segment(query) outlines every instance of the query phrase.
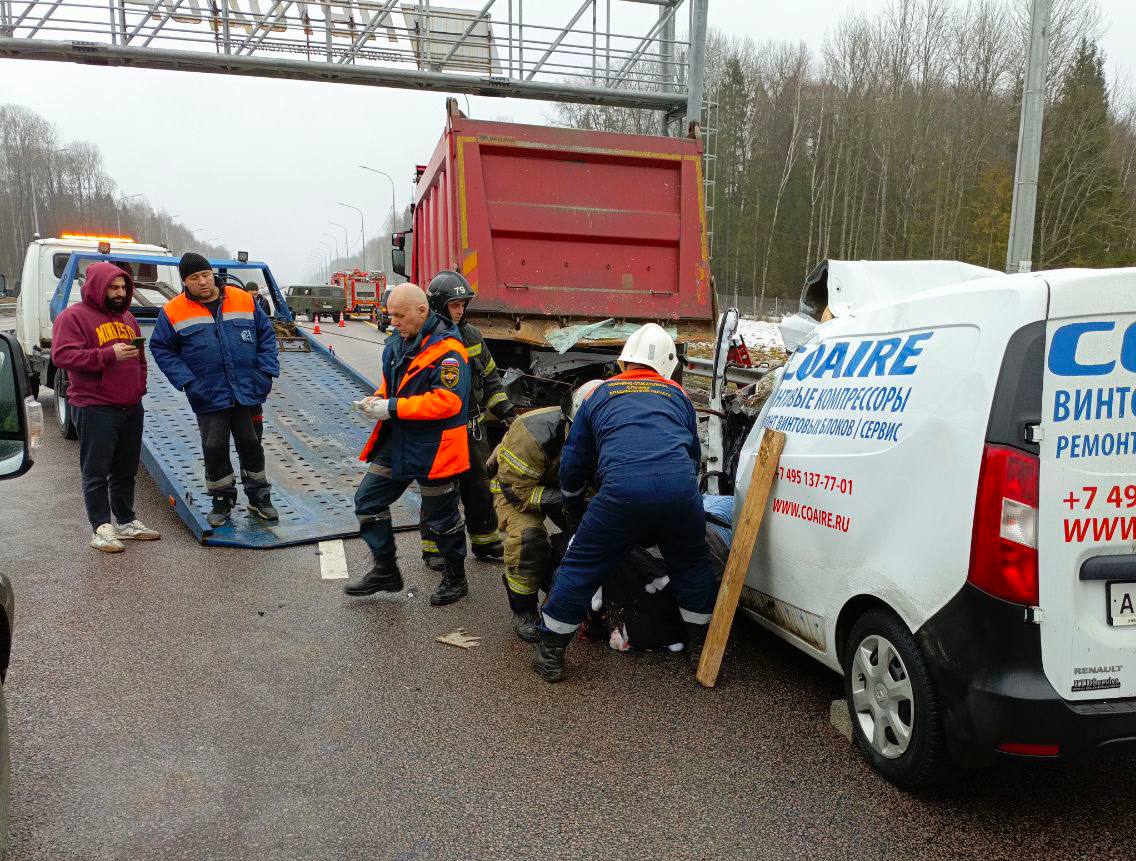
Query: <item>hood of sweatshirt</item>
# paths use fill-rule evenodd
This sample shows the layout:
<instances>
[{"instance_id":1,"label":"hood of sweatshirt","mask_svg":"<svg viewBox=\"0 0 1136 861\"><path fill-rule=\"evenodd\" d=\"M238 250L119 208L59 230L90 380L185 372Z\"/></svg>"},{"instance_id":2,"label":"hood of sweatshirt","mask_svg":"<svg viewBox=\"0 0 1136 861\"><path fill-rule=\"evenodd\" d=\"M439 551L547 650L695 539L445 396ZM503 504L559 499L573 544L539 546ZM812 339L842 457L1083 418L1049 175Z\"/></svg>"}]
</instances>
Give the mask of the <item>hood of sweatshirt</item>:
<instances>
[{"instance_id":1,"label":"hood of sweatshirt","mask_svg":"<svg viewBox=\"0 0 1136 861\"><path fill-rule=\"evenodd\" d=\"M126 280L127 300L127 310L132 303L134 291L134 282L132 276L127 272L110 262L97 262L89 265L86 271L86 277L81 289L81 296L84 303L104 313L110 313L104 304L108 286L117 277L121 276Z\"/></svg>"}]
</instances>

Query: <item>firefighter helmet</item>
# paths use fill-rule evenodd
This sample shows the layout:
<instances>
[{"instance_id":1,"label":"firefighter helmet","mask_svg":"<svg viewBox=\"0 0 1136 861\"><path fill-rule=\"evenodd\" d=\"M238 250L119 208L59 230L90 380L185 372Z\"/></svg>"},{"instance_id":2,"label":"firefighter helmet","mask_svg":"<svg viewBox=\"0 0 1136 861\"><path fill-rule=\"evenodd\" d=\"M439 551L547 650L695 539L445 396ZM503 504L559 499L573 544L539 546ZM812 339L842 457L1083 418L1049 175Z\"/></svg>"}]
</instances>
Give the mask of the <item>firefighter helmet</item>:
<instances>
[{"instance_id":1,"label":"firefighter helmet","mask_svg":"<svg viewBox=\"0 0 1136 861\"><path fill-rule=\"evenodd\" d=\"M442 270L435 275L428 284L427 293L429 306L435 313L447 319L451 319L448 309L448 303L455 301L464 301L467 305L476 295L467 279L461 274L453 270Z\"/></svg>"}]
</instances>

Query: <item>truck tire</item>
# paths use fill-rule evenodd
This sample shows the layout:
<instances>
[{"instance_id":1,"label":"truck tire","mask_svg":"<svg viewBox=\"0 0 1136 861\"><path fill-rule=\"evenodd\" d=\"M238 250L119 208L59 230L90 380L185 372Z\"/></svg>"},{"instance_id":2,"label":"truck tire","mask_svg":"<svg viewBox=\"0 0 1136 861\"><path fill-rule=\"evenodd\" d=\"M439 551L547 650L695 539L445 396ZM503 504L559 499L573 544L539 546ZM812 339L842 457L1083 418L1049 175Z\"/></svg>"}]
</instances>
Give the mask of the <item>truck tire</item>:
<instances>
[{"instance_id":1,"label":"truck tire","mask_svg":"<svg viewBox=\"0 0 1136 861\"><path fill-rule=\"evenodd\" d=\"M74 440L78 436L73 419L73 411L66 397L66 390L69 382L65 371L57 368L53 383L55 396L57 427L61 436L65 439Z\"/></svg>"},{"instance_id":2,"label":"truck tire","mask_svg":"<svg viewBox=\"0 0 1136 861\"><path fill-rule=\"evenodd\" d=\"M877 607L864 612L852 627L842 658L845 692L854 742L870 765L888 781L905 790L915 790L939 783L950 774L951 764L946 745L941 704L921 649L903 621L892 611Z\"/></svg>"}]
</instances>

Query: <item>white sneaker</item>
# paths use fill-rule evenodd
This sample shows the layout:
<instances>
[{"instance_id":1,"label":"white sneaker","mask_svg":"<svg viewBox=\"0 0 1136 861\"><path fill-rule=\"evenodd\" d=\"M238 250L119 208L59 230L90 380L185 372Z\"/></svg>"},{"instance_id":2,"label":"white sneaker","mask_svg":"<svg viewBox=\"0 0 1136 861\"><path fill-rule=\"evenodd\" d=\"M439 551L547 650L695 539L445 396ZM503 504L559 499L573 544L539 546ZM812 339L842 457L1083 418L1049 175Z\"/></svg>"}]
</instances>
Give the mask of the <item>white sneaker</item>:
<instances>
[{"instance_id":1,"label":"white sneaker","mask_svg":"<svg viewBox=\"0 0 1136 861\"><path fill-rule=\"evenodd\" d=\"M160 538L160 533L155 530L148 527L139 520L136 519L126 524L116 524L114 530L115 537L119 539L146 540L156 540Z\"/></svg>"},{"instance_id":2,"label":"white sneaker","mask_svg":"<svg viewBox=\"0 0 1136 861\"><path fill-rule=\"evenodd\" d=\"M115 530L113 524L107 523L99 526L96 530L90 542L91 547L105 553L116 553L124 551L125 547L122 543L115 535Z\"/></svg>"}]
</instances>

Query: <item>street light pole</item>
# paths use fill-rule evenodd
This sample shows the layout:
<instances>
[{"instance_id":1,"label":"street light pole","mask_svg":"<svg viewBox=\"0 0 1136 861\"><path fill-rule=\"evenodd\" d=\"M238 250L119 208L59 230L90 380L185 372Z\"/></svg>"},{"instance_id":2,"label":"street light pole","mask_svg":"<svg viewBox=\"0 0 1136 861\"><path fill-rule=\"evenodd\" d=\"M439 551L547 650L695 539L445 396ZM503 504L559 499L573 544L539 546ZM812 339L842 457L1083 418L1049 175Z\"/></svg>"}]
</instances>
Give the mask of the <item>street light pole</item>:
<instances>
[{"instance_id":1,"label":"street light pole","mask_svg":"<svg viewBox=\"0 0 1136 861\"><path fill-rule=\"evenodd\" d=\"M340 206L354 210L359 214L361 227L361 252L364 272L368 270L365 247L366 241L366 237L363 212L359 207L344 203L339 203Z\"/></svg>"},{"instance_id":2,"label":"street light pole","mask_svg":"<svg viewBox=\"0 0 1136 861\"><path fill-rule=\"evenodd\" d=\"M395 218L396 216L396 193L394 180L390 175L383 171L363 165L359 165L360 168L370 172L387 178L391 186L392 197L390 215L390 228L392 235L396 228ZM388 275L393 278L393 272L389 272L388 266ZM387 260L389 261L389 251L387 251ZM384 248L387 243L383 243Z\"/></svg>"},{"instance_id":3,"label":"street light pole","mask_svg":"<svg viewBox=\"0 0 1136 861\"><path fill-rule=\"evenodd\" d=\"M120 206L125 201L145 196L141 193L120 197L117 202ZM121 211L118 205L116 205L117 232L120 236L122 232L121 223Z\"/></svg>"},{"instance_id":4,"label":"street light pole","mask_svg":"<svg viewBox=\"0 0 1136 861\"><path fill-rule=\"evenodd\" d=\"M350 254L350 249L349 245L348 232L346 227L340 223L329 220L328 224L339 227L344 233L345 242L346 258L349 258ZM348 264L349 260L347 260Z\"/></svg>"},{"instance_id":5,"label":"street light pole","mask_svg":"<svg viewBox=\"0 0 1136 861\"><path fill-rule=\"evenodd\" d=\"M328 237L332 239L335 247L335 251L338 259L346 259L340 256L338 242L338 237L331 233L327 232L323 232L322 235Z\"/></svg>"}]
</instances>

